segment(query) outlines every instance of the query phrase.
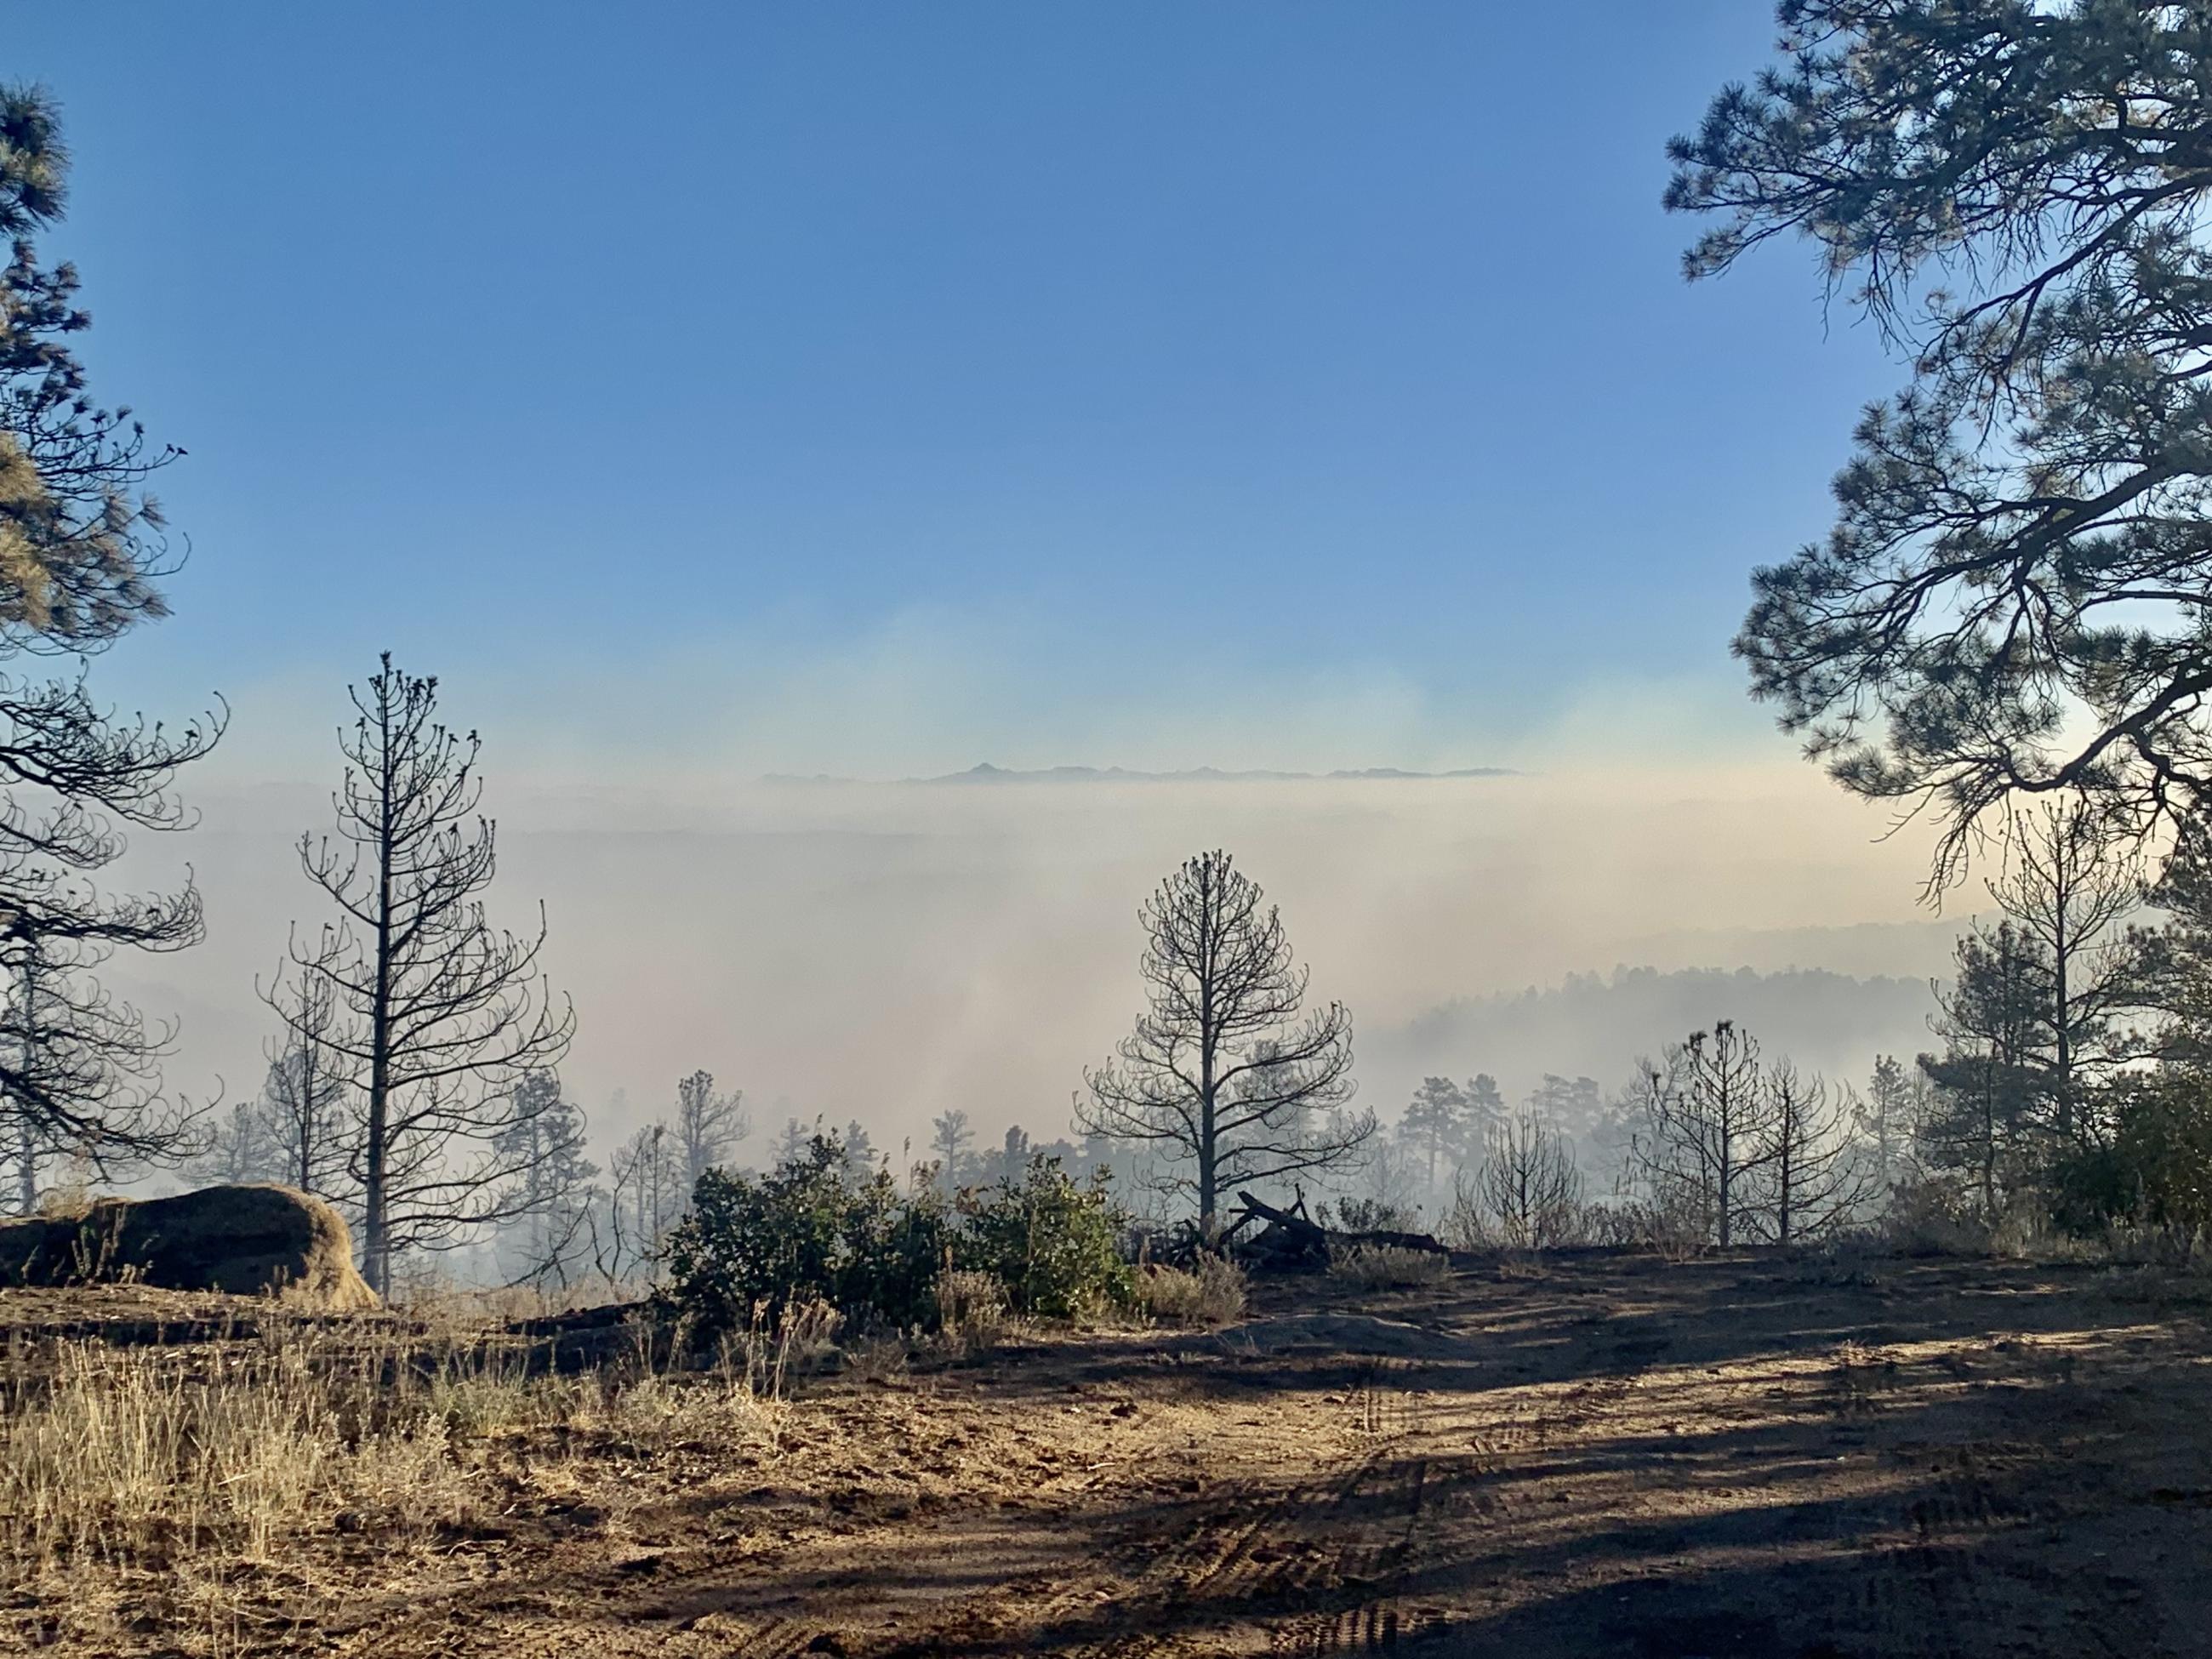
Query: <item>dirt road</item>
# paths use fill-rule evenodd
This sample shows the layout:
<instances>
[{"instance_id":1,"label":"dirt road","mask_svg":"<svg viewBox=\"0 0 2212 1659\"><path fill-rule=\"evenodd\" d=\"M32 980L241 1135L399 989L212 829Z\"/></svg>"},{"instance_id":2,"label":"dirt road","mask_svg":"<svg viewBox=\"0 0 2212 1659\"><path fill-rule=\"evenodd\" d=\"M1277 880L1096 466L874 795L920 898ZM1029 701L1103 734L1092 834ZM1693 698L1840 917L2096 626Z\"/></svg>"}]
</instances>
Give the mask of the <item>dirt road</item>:
<instances>
[{"instance_id":1,"label":"dirt road","mask_svg":"<svg viewBox=\"0 0 2212 1659\"><path fill-rule=\"evenodd\" d=\"M1219 1335L1133 1334L1052 1342L963 1368L817 1385L792 1411L780 1443L737 1459L667 1460L586 1503L519 1458L507 1516L454 1540L435 1573L295 1633L295 1649L380 1656L852 1655L1234 1655L1798 1656L2190 1655L2212 1650L2212 1285L2138 1273L1948 1261L1719 1260L1686 1264L1596 1256L1527 1271L1468 1270L1446 1287L1353 1304L1325 1284L1272 1286L1252 1319Z\"/></svg>"}]
</instances>

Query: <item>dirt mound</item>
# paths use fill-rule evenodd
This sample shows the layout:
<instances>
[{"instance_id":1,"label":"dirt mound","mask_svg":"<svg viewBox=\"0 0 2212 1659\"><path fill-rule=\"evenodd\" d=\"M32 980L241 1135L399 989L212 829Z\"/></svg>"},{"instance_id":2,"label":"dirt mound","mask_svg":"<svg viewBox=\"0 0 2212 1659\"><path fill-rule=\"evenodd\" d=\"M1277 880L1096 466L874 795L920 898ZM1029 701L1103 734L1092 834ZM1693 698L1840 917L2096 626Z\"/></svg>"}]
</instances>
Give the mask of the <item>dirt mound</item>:
<instances>
[{"instance_id":1,"label":"dirt mound","mask_svg":"<svg viewBox=\"0 0 2212 1659\"><path fill-rule=\"evenodd\" d=\"M96 1201L82 1217L0 1222L0 1285L47 1285L131 1280L167 1289L278 1294L321 1310L348 1310L375 1306L377 1299L353 1267L349 1235L343 1217L324 1200L275 1184L214 1186L173 1197L142 1200L111 1197Z\"/></svg>"},{"instance_id":2,"label":"dirt mound","mask_svg":"<svg viewBox=\"0 0 2212 1659\"><path fill-rule=\"evenodd\" d=\"M1203 1340L1232 1350L1246 1348L1262 1352L1315 1352L1437 1360L1477 1358L1477 1346L1462 1337L1407 1322L1362 1313L1329 1311L1255 1319L1227 1327Z\"/></svg>"}]
</instances>

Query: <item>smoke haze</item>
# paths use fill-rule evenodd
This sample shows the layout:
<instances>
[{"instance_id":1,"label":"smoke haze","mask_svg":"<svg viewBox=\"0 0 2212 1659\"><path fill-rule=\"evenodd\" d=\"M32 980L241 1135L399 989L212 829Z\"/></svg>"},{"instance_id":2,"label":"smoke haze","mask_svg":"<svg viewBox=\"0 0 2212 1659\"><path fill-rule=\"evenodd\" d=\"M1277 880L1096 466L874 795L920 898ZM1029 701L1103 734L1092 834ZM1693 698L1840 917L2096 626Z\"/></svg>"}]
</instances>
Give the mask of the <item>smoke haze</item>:
<instances>
[{"instance_id":1,"label":"smoke haze","mask_svg":"<svg viewBox=\"0 0 2212 1659\"><path fill-rule=\"evenodd\" d=\"M1859 1076L1878 1047L1908 1053L1924 1042L1927 975L1940 969L1956 926L1912 907L1920 848L1875 838L1883 824L1800 765L1603 768L1489 777L933 784L756 784L696 790L511 788L502 793L495 920L520 929L546 903L550 977L577 1004L580 1031L563 1075L605 1138L668 1102L678 1076L702 1066L748 1094L760 1139L788 1115L866 1123L881 1147L926 1139L932 1115L960 1107L989 1135L1016 1120L1042 1136L1061 1132L1084 1066L1101 1060L1139 1011L1138 905L1183 857L1225 846L1279 906L1317 997L1345 1000L1356 1017L1363 1101L1392 1115L1423 1072L1494 1072L1516 1099L1548 1070L1619 1085L1637 1055L1715 1018L1739 1017L1807 1065ZM293 786L202 793L203 827L133 853L143 866L188 856L208 897L209 942L184 957L116 963L118 988L184 1025L172 1082L201 1094L220 1073L232 1095L258 1088L269 1020L252 990L276 966L289 922L322 920L289 843L328 821L327 792ZM1762 970L1737 978L1613 975L1618 968Z\"/></svg>"}]
</instances>

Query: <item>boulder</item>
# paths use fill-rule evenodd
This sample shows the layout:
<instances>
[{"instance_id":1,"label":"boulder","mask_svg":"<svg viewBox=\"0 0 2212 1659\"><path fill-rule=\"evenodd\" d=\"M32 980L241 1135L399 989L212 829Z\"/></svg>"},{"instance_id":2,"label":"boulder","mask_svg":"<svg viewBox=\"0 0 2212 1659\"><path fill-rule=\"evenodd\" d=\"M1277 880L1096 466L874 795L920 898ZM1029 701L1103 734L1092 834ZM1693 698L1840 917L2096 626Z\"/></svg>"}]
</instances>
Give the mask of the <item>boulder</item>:
<instances>
[{"instance_id":1,"label":"boulder","mask_svg":"<svg viewBox=\"0 0 2212 1659\"><path fill-rule=\"evenodd\" d=\"M179 1290L276 1295L319 1310L341 1311L374 1307L378 1300L354 1267L349 1233L343 1217L325 1200L286 1187L260 1183L214 1186L175 1196L141 1200L112 1197L95 1200L82 1216L0 1222L0 1285L131 1282Z\"/></svg>"}]
</instances>

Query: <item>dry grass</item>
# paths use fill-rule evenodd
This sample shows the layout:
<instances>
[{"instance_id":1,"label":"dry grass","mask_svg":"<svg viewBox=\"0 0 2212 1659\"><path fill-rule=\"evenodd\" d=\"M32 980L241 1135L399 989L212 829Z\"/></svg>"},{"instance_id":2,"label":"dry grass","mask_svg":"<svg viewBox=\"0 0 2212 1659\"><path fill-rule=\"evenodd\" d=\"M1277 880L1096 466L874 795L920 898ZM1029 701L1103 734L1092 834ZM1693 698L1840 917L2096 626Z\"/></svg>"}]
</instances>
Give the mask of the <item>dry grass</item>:
<instances>
[{"instance_id":1,"label":"dry grass","mask_svg":"<svg viewBox=\"0 0 2212 1659\"><path fill-rule=\"evenodd\" d=\"M580 1376L533 1372L527 1350L482 1325L465 1335L390 1322L331 1322L275 1318L241 1335L179 1346L112 1346L93 1340L15 1343L0 1355L0 1577L63 1593L80 1639L131 1606L158 1607L162 1622L200 1632L199 1650L223 1650L228 1583L298 1558L320 1538L362 1534L402 1560L504 1501L494 1468L501 1444L526 1445L549 1466L586 1441L646 1455L669 1445L775 1443L791 1342L752 1337L728 1346L711 1369L677 1374L653 1366L649 1343Z\"/></svg>"},{"instance_id":2,"label":"dry grass","mask_svg":"<svg viewBox=\"0 0 2212 1659\"><path fill-rule=\"evenodd\" d=\"M356 1505L406 1531L451 1509L449 1436L464 1385L442 1375L385 1397L374 1354L319 1352L313 1336L187 1353L75 1342L57 1345L9 1380L9 1408L0 1447L0 1555L28 1573L62 1562L215 1552L247 1561L266 1559L270 1540Z\"/></svg>"},{"instance_id":3,"label":"dry grass","mask_svg":"<svg viewBox=\"0 0 2212 1659\"><path fill-rule=\"evenodd\" d=\"M1148 1267L1139 1279L1138 1294L1140 1309L1152 1319L1170 1324L1212 1327L1229 1323L1243 1316L1248 1298L1244 1272L1231 1261L1203 1257L1194 1272L1155 1264Z\"/></svg>"},{"instance_id":4,"label":"dry grass","mask_svg":"<svg viewBox=\"0 0 2212 1659\"><path fill-rule=\"evenodd\" d=\"M938 1279L939 1328L936 1340L946 1352L956 1357L974 1357L990 1352L1020 1327L1011 1310L1003 1284L991 1273L963 1270L945 1272Z\"/></svg>"},{"instance_id":5,"label":"dry grass","mask_svg":"<svg viewBox=\"0 0 2212 1659\"><path fill-rule=\"evenodd\" d=\"M1449 1282L1453 1272L1449 1257L1435 1252L1391 1247L1358 1246L1332 1256L1329 1270L1331 1276L1359 1289L1368 1291L1432 1287Z\"/></svg>"}]
</instances>

